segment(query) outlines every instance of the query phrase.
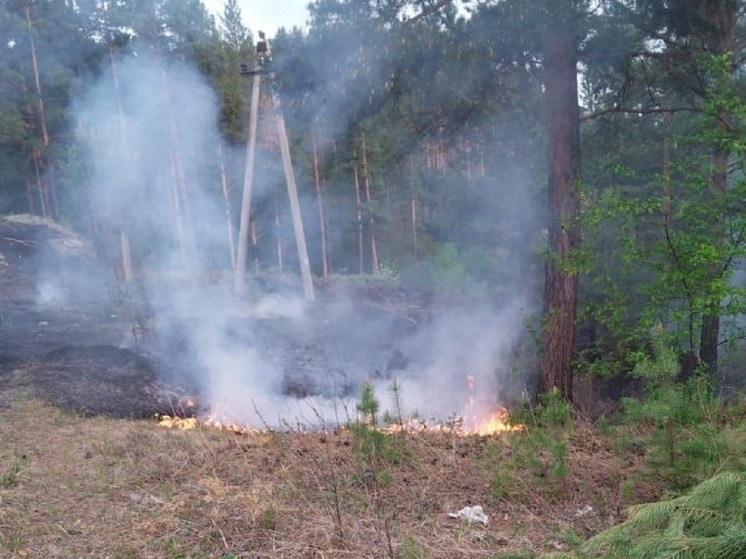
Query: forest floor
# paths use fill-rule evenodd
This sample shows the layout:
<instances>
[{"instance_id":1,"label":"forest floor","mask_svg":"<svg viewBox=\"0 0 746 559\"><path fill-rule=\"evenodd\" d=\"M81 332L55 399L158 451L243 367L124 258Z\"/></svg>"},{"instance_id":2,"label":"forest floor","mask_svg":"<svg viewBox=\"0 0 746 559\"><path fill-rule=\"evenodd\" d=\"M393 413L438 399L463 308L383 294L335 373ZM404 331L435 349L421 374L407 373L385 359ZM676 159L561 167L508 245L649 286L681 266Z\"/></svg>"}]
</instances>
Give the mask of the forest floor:
<instances>
[{"instance_id":1,"label":"forest floor","mask_svg":"<svg viewBox=\"0 0 746 559\"><path fill-rule=\"evenodd\" d=\"M642 456L614 451L613 443L585 424L577 424L570 437L566 474L558 484L527 470L517 471L509 497L495 495L493 483L502 466L509 467L512 451L522 433L487 436L463 436L452 433L411 433L386 435L397 444L396 459L366 459L350 430L239 433L211 428L184 430L162 428L155 419L133 420L76 415L17 393L0 416L0 556L52 558L344 558L488 558L510 550L558 551L619 522L623 506L622 481L641 465ZM487 524L449 517L467 506L481 505L488 518ZM650 499L661 489L651 486Z\"/></svg>"},{"instance_id":2,"label":"forest floor","mask_svg":"<svg viewBox=\"0 0 746 559\"><path fill-rule=\"evenodd\" d=\"M529 438L527 430L486 436L465 435L455 430L394 433L347 428L345 422L239 433L200 425L191 430L169 429L158 423L157 414L201 415L198 406L184 410L184 398L201 395L189 379L201 373L188 345L215 330L211 314L182 316L175 311L156 321L158 311L116 282L100 281L106 275L90 248L70 233L32 219L0 219L0 557L145 559L316 558L426 559L491 558L516 550L554 551L570 549L578 542L621 521L625 505L659 498L666 484L654 477L635 477L643 468L646 451L641 445L622 448L613 431L580 418L543 438ZM261 349L284 372L282 394L291 398L324 393L332 386L346 386L349 372L366 367L383 375L403 365L406 357L392 348L428 318L429 302L389 284L367 283L353 285L327 284L315 311L300 320L239 311L218 326L232 345L238 340ZM488 517L486 524L450 516L479 505ZM199 299L201 291L187 298L190 311ZM156 344L147 341L155 329L161 334Z\"/></svg>"}]
</instances>

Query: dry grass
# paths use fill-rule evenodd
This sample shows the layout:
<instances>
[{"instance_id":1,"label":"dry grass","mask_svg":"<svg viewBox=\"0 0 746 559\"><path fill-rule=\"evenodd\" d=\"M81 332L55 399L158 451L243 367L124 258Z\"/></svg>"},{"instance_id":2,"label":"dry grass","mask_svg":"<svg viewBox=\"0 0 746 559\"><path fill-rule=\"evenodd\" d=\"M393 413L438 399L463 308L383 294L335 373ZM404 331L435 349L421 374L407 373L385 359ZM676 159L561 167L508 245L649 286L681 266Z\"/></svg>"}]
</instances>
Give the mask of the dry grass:
<instances>
[{"instance_id":1,"label":"dry grass","mask_svg":"<svg viewBox=\"0 0 746 559\"><path fill-rule=\"evenodd\" d=\"M75 417L31 400L17 399L0 417L0 557L77 558L327 558L404 558L490 558L501 552L527 547L547 551L567 546L567 534L584 534L602 529L618 520L619 471L624 467L593 432L577 432L570 456L570 472L562 496L548 499L539 489L526 491L516 503L494 499L490 487L495 467L512 452L509 439L428 434L405 435L411 458L372 473L354 451L350 433L265 433L242 435L212 430L180 431L163 429L154 422ZM479 503L491 518L487 527L449 518L448 513ZM593 511L577 514L588 504Z\"/></svg>"}]
</instances>

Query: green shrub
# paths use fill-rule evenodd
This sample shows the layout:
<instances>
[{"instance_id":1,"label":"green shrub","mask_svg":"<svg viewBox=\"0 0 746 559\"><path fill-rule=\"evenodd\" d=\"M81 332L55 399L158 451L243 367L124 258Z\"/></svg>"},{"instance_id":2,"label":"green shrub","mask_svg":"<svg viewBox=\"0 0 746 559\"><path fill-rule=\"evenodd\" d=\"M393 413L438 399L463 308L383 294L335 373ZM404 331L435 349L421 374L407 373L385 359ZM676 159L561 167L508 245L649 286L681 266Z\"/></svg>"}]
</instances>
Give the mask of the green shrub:
<instances>
[{"instance_id":1,"label":"green shrub","mask_svg":"<svg viewBox=\"0 0 746 559\"><path fill-rule=\"evenodd\" d=\"M567 556L580 558L649 559L671 559L676 558L707 559L741 559L746 557L746 473L723 472L701 483L685 495L674 499L634 506L628 510L628 519L623 523L597 535L583 544L578 552Z\"/></svg>"},{"instance_id":2,"label":"green shrub","mask_svg":"<svg viewBox=\"0 0 746 559\"><path fill-rule=\"evenodd\" d=\"M649 434L637 444L646 449L649 471L664 478L673 490L679 490L688 488L711 475L722 467L727 454L728 448L717 421L721 404L713 394L710 377L699 373L684 383L679 381L680 364L675 351L664 343L661 332L655 342L653 356L644 358L635 367L633 375L642 380L645 388L645 397L641 399L623 399L623 412L628 425L649 425Z\"/></svg>"}]
</instances>

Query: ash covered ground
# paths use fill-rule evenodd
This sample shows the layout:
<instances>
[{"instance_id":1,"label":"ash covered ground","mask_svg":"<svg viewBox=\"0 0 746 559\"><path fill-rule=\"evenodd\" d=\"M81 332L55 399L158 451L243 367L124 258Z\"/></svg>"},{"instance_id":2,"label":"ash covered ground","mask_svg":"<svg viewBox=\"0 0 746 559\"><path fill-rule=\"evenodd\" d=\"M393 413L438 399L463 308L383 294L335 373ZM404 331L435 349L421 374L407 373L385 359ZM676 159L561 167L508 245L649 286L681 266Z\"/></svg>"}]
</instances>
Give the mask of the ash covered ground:
<instances>
[{"instance_id":1,"label":"ash covered ground","mask_svg":"<svg viewBox=\"0 0 746 559\"><path fill-rule=\"evenodd\" d=\"M150 417L159 413L196 413L213 409L246 423L296 421L292 414L304 415L303 421L321 420L320 405L332 407L339 420L338 402L355 397L366 378L385 389L395 375L400 380L410 413L448 415L472 397L464 379L475 376L483 394L495 394L502 364L514 341L510 336L496 337L496 329L520 326L506 318L450 310L439 319L431 299L393 283L362 279L331 281L317 287L317 303L305 304L300 297L299 282L292 278L267 277L251 280L249 301L234 298L229 274L187 278L167 273L125 285L97 259L89 243L61 227L26 215L0 219L0 402L6 403L15 395L36 397L81 414L123 417ZM299 411L302 402L310 403L304 412Z\"/></svg>"}]
</instances>

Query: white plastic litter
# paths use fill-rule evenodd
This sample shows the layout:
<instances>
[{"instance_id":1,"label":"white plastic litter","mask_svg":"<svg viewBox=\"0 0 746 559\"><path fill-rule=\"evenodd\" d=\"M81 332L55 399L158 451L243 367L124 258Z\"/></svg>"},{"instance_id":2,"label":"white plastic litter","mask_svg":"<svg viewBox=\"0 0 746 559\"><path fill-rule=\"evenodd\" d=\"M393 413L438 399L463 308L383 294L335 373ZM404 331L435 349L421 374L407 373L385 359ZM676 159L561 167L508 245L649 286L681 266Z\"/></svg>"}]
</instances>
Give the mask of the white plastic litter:
<instances>
[{"instance_id":1,"label":"white plastic litter","mask_svg":"<svg viewBox=\"0 0 746 559\"><path fill-rule=\"evenodd\" d=\"M580 517L585 516L595 511L591 505L587 505L581 509L577 510L575 514L576 517Z\"/></svg>"},{"instance_id":2,"label":"white plastic litter","mask_svg":"<svg viewBox=\"0 0 746 559\"><path fill-rule=\"evenodd\" d=\"M474 522L478 522L486 526L488 523L488 516L484 512L482 506L476 505L477 506L465 507L455 513L450 513L447 515L451 518L461 518L473 523Z\"/></svg>"}]
</instances>

